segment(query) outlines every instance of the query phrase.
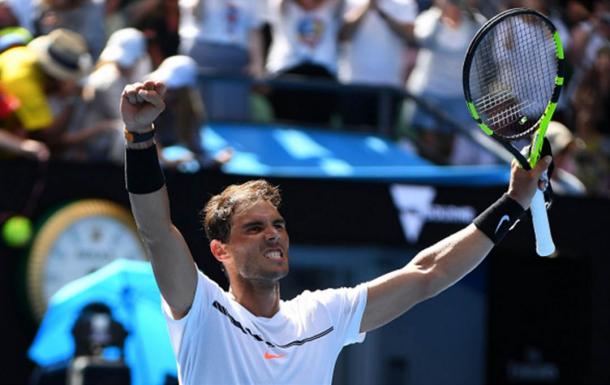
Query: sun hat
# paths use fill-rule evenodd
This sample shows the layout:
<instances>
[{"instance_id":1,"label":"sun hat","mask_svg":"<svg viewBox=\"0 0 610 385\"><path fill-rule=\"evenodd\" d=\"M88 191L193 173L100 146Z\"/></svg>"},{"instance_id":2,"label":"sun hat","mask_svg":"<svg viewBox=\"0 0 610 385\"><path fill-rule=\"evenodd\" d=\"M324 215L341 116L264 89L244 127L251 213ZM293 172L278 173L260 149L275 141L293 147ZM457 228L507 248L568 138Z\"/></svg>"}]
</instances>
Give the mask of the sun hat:
<instances>
[{"instance_id":1,"label":"sun hat","mask_svg":"<svg viewBox=\"0 0 610 385\"><path fill-rule=\"evenodd\" d=\"M28 45L36 54L38 63L46 73L59 80L78 80L88 73L92 65L91 55L88 52L86 43L82 37L77 33L66 29L56 29L48 34L33 39Z\"/></svg>"},{"instance_id":2,"label":"sun hat","mask_svg":"<svg viewBox=\"0 0 610 385\"><path fill-rule=\"evenodd\" d=\"M165 59L157 69L149 75L149 79L165 82L166 87L170 89L196 85L198 76L198 66L194 59L188 56L182 55L175 55Z\"/></svg>"},{"instance_id":3,"label":"sun hat","mask_svg":"<svg viewBox=\"0 0 610 385\"><path fill-rule=\"evenodd\" d=\"M557 121L551 121L547 129L546 136L550 143L553 154L559 154L569 146L574 143L575 148L583 149L585 145L582 139L575 137L567 127L563 124Z\"/></svg>"},{"instance_id":4,"label":"sun hat","mask_svg":"<svg viewBox=\"0 0 610 385\"><path fill-rule=\"evenodd\" d=\"M100 55L100 60L103 61L116 62L122 67L127 68L131 67L141 58L146 54L146 39L144 34L136 28L125 28L115 31L109 38L105 47Z\"/></svg>"}]
</instances>

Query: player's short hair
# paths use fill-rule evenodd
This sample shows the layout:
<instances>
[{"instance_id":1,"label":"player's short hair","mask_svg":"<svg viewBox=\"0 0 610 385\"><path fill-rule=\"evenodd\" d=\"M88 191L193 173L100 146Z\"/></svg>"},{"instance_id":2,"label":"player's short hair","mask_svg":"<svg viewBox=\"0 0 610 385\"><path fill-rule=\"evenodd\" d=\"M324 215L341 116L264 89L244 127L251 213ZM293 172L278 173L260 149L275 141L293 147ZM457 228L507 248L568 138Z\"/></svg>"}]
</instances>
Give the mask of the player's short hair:
<instances>
[{"instance_id":1,"label":"player's short hair","mask_svg":"<svg viewBox=\"0 0 610 385\"><path fill-rule=\"evenodd\" d=\"M203 218L204 228L206 235L209 240L219 240L222 242L227 242L230 234L232 219L236 212L247 209L259 201L266 201L273 205L276 209L280 207L281 199L279 188L264 180L260 179L246 182L242 184L236 184L226 187L221 193L214 196L207 203L203 211Z\"/></svg>"}]
</instances>

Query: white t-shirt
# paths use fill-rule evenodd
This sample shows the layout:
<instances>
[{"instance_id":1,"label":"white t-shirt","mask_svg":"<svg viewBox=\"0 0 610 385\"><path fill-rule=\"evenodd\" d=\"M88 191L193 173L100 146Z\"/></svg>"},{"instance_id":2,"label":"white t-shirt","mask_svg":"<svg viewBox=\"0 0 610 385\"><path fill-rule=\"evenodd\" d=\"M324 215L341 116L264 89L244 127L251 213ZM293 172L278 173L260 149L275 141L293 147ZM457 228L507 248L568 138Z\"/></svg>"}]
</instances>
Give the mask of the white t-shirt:
<instances>
[{"instance_id":1,"label":"white t-shirt","mask_svg":"<svg viewBox=\"0 0 610 385\"><path fill-rule=\"evenodd\" d=\"M327 0L324 4L313 10L308 11L304 10L293 1L285 0L281 11L280 0L269 0L268 16L272 29L272 41L267 62L267 71L272 74L307 62L325 67L329 71L335 74L337 66L338 36L340 9L340 2L336 0Z\"/></svg>"},{"instance_id":2,"label":"white t-shirt","mask_svg":"<svg viewBox=\"0 0 610 385\"><path fill-rule=\"evenodd\" d=\"M462 74L462 68L464 57L470 41L484 21L481 15L475 15L476 21L470 20L467 16L463 16L463 21L457 29L449 27L441 22L441 9L433 7L421 13L416 19L414 32L416 40L422 45L418 52L415 66L407 82L407 89L414 94L419 95L425 93L445 97L463 97Z\"/></svg>"},{"instance_id":3,"label":"white t-shirt","mask_svg":"<svg viewBox=\"0 0 610 385\"><path fill-rule=\"evenodd\" d=\"M389 85L402 87L403 78L405 67L405 43L390 27L386 21L375 11L368 11L351 40L342 47L339 63L339 77L341 81L348 83L359 83ZM412 0L379 0L378 6L385 14L389 15L396 21L400 23L413 23L417 14L417 3ZM368 4L369 0L347 0L347 13Z\"/></svg>"},{"instance_id":4,"label":"white t-shirt","mask_svg":"<svg viewBox=\"0 0 610 385\"><path fill-rule=\"evenodd\" d=\"M237 45L247 49L250 30L262 26L262 7L258 4L260 0L179 0L180 20L179 33L182 45L195 40L204 42L231 45Z\"/></svg>"},{"instance_id":5,"label":"white t-shirt","mask_svg":"<svg viewBox=\"0 0 610 385\"><path fill-rule=\"evenodd\" d=\"M304 385L314 385L331 384L335 362L343 346L364 341L365 333L358 333L366 302L366 285L360 285L354 288L329 289L315 292L306 291L290 301L281 301L279 312L271 318L256 317L238 303L214 282L199 271L196 291L192 306L187 315L178 321L172 318L167 304L163 300L163 307L167 320L171 341L177 360L180 383L184 385L258 384L263 385L279 384Z\"/></svg>"}]
</instances>

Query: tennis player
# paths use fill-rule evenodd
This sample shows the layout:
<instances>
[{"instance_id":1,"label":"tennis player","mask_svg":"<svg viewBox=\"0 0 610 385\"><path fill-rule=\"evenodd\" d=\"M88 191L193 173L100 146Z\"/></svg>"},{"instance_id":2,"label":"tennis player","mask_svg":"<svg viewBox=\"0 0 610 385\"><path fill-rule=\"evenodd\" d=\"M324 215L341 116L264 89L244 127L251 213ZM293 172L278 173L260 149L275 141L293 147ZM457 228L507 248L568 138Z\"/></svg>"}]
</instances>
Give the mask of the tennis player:
<instances>
[{"instance_id":1,"label":"tennis player","mask_svg":"<svg viewBox=\"0 0 610 385\"><path fill-rule=\"evenodd\" d=\"M355 287L303 292L291 301L281 301L279 281L289 272L289 238L284 220L278 210L280 195L277 189L262 179L231 186L209 200L205 208L204 226L212 255L223 264L231 287L227 293L199 271L181 234L172 224L164 177L158 162L152 122L163 111L165 86L158 81L127 85L122 95L121 110L126 130L126 182L136 223L148 253L161 294L172 344L177 359L179 380L184 385L207 384L331 384L335 362L342 348L348 344L362 342L366 333L391 321L418 303L434 296L451 286L476 267L525 211L537 187L539 177L551 161L547 156L531 171L526 171L513 164L508 192L465 228L422 251L403 267Z\"/></svg>"}]
</instances>

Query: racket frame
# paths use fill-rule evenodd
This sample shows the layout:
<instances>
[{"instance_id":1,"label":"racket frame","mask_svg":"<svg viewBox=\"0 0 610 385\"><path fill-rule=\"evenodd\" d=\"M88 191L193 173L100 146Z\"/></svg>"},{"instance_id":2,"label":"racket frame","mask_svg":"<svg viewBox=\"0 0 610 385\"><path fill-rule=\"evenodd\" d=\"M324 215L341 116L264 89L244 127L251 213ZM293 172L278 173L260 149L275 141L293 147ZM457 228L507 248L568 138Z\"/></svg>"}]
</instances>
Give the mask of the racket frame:
<instances>
[{"instance_id":1,"label":"racket frame","mask_svg":"<svg viewBox=\"0 0 610 385\"><path fill-rule=\"evenodd\" d=\"M502 145L506 150L510 152L524 169L530 170L538 163L548 125L555 111L564 80L564 52L559 34L555 26L547 17L536 11L524 8L514 8L501 13L487 21L479 30L469 44L463 67L463 89L468 111L474 119L481 130ZM504 20L519 15L532 15L537 17L545 23L552 35L555 47L555 56L557 63L557 71L554 81L554 89L542 115L528 132L535 132L530 148L529 159L524 156L519 150L512 145L510 140L495 133L480 117L472 100L469 84L470 78L470 71L474 57L474 52L482 40L498 24ZM536 249L539 256L551 256L555 251L555 246L553 242L542 191L537 189L530 206L536 238Z\"/></svg>"}]
</instances>

